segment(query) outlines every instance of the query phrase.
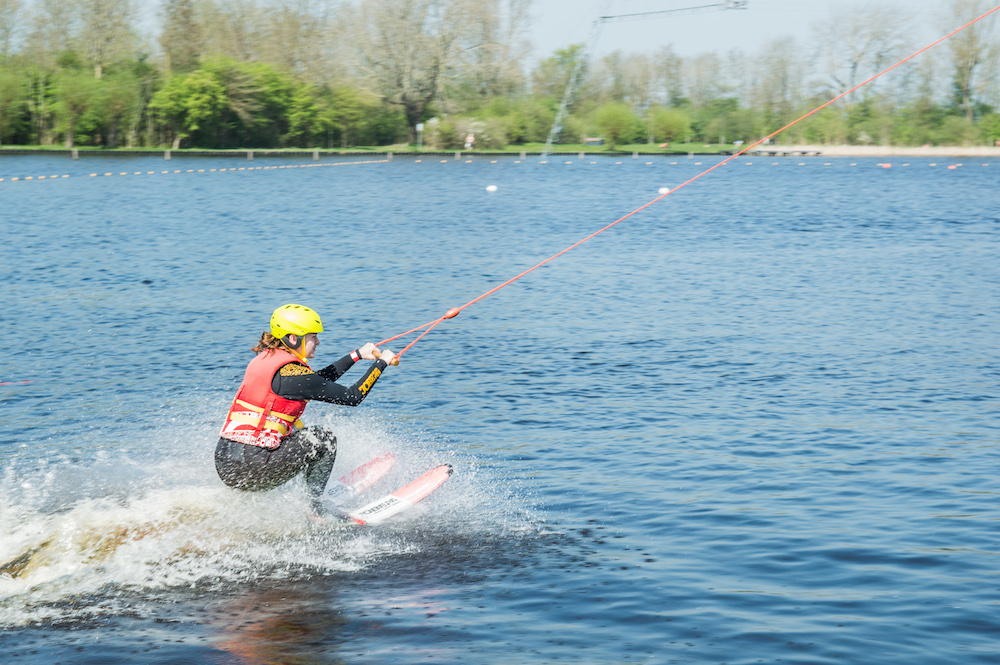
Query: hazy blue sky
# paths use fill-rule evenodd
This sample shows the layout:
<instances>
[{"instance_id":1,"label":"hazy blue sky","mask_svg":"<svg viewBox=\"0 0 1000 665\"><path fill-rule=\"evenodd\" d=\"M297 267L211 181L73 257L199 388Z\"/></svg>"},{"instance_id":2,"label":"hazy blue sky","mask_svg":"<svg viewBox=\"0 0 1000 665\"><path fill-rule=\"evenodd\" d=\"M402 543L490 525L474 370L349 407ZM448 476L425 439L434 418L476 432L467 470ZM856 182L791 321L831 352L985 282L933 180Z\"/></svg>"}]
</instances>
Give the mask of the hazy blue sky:
<instances>
[{"instance_id":1,"label":"hazy blue sky","mask_svg":"<svg viewBox=\"0 0 1000 665\"><path fill-rule=\"evenodd\" d=\"M735 47L751 53L770 41L788 35L796 36L802 44L807 44L812 23L829 18L834 9L849 9L860 5L849 0L749 0L746 10L713 11L660 18L605 23L596 49L598 55L618 49L628 52L651 52L666 44L672 44L680 55L690 55L706 51L726 52ZM605 0L535 0L533 4L534 23L531 32L533 47L532 60L548 57L555 49L587 41L592 23L605 4ZM859 6L887 5L914 16L913 23L919 31L914 35L913 46L922 46L952 29L942 21L942 8L950 4L945 0L907 0L893 3L870 0ZM722 0L613 0L609 14L613 15L717 4Z\"/></svg>"}]
</instances>

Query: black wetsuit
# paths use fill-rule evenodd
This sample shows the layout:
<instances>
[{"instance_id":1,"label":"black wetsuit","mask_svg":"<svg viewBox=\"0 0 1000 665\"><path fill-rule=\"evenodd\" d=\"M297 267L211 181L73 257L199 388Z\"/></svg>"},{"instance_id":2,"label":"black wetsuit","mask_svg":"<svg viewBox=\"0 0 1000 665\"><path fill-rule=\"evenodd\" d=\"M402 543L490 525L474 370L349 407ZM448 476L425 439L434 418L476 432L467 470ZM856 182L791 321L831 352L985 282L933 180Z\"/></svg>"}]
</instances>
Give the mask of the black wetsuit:
<instances>
[{"instance_id":1,"label":"black wetsuit","mask_svg":"<svg viewBox=\"0 0 1000 665\"><path fill-rule=\"evenodd\" d=\"M321 506L320 499L333 468L336 454L336 437L328 430L314 425L291 432L277 448L271 449L220 438L215 453L216 468L221 479L231 487L247 491L263 491L278 487L303 471L314 511L320 512ZM355 351L316 373L303 364L291 362L281 367L272 377L271 389L281 397L292 400L316 400L351 406L360 404L386 367L385 361L376 360L362 377L354 384L348 387L334 382L355 364L359 352Z\"/></svg>"}]
</instances>

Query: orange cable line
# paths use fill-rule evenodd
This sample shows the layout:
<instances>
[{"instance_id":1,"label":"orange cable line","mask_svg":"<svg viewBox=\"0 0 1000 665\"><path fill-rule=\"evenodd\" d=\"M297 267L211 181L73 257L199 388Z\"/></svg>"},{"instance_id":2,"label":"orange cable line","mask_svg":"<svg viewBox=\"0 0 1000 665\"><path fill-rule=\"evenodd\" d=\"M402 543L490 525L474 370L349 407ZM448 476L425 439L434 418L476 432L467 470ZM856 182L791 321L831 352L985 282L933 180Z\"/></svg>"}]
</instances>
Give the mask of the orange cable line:
<instances>
[{"instance_id":1,"label":"orange cable line","mask_svg":"<svg viewBox=\"0 0 1000 665\"><path fill-rule=\"evenodd\" d=\"M740 150L726 159L711 167L611 223L587 236L559 252L500 284L463 305L450 310L445 315L423 325L380 342L379 346L424 328L428 328L416 339L396 355L400 356L446 318L452 318L466 308L485 298L540 267L548 263L666 197L699 179L787 129L815 114L858 89L891 71L979 21L1000 10L1000 6L997 6L885 69L768 135Z\"/></svg>"}]
</instances>

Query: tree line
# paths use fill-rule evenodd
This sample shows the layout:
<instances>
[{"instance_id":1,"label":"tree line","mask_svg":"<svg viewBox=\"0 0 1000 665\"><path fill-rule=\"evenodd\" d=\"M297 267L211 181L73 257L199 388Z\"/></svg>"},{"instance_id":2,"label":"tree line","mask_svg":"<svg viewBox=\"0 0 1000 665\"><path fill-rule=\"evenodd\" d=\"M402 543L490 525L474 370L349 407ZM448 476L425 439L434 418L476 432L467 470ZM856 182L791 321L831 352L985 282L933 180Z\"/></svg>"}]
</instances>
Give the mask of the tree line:
<instances>
[{"instance_id":1,"label":"tree line","mask_svg":"<svg viewBox=\"0 0 1000 665\"><path fill-rule=\"evenodd\" d=\"M532 0L164 0L155 17L144 16L133 0L0 0L0 144L120 147L273 148L333 148L409 144L421 139L428 148L455 149L471 131L479 149L545 142L572 72L580 72L569 114L563 121L556 141L575 144L596 136L611 144L726 143L757 140L913 52L916 23L897 8L870 4L840 9L814 26L805 44L790 37L769 43L755 52L704 53L683 58L668 44L651 53L614 52L586 63L582 45L567 47L533 63L527 36ZM1000 137L1000 37L991 18L958 34L937 50L903 66L779 136L783 143L919 145L993 145ZM989 9L989 0L947 0L936 19L939 26L958 26Z\"/></svg>"}]
</instances>

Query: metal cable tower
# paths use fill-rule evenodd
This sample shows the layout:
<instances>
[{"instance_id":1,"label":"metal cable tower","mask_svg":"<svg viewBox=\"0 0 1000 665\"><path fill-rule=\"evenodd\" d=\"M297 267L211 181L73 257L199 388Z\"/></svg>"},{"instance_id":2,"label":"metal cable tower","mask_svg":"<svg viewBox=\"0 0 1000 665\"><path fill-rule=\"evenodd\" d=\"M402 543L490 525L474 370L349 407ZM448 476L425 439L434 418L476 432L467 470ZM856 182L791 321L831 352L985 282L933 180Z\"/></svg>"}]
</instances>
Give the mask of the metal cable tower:
<instances>
[{"instance_id":1,"label":"metal cable tower","mask_svg":"<svg viewBox=\"0 0 1000 665\"><path fill-rule=\"evenodd\" d=\"M562 132L562 121L571 102L573 92L577 86L584 66L589 63L604 24L611 22L634 20L670 15L689 14L720 10L747 9L749 0L730 0L691 7L627 14L607 15L614 0L605 0L601 13L592 23L591 30L585 49L575 63L554 121L549 133L541 159L546 160L556 135Z\"/></svg>"}]
</instances>

